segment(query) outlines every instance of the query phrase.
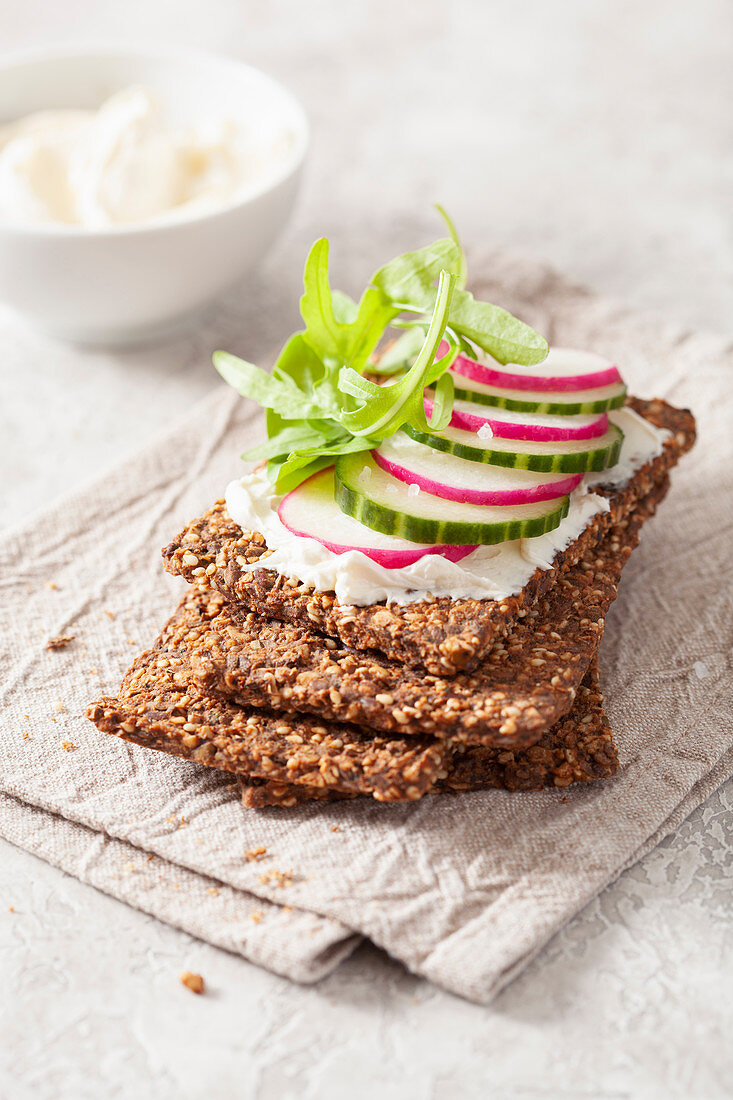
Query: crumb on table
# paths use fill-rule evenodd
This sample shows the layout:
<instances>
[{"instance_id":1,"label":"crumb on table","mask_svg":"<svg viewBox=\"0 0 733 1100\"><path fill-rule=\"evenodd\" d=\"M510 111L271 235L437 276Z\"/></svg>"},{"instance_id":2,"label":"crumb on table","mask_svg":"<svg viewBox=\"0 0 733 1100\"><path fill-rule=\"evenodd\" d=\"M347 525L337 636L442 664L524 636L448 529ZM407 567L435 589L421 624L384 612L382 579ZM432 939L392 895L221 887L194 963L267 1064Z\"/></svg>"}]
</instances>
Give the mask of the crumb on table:
<instances>
[{"instance_id":1,"label":"crumb on table","mask_svg":"<svg viewBox=\"0 0 733 1100\"><path fill-rule=\"evenodd\" d=\"M267 850L265 846L261 846L251 849L245 850L244 854L247 861L250 862L254 862L260 860L267 854Z\"/></svg>"},{"instance_id":2,"label":"crumb on table","mask_svg":"<svg viewBox=\"0 0 733 1100\"><path fill-rule=\"evenodd\" d=\"M183 985L195 994L203 994L205 991L205 985L203 977L199 974L187 971L183 971L180 976L180 980Z\"/></svg>"},{"instance_id":3,"label":"crumb on table","mask_svg":"<svg viewBox=\"0 0 733 1100\"><path fill-rule=\"evenodd\" d=\"M275 869L272 869L259 876L259 882L266 885L273 884L278 888L290 886L293 884L293 873L292 869L284 871L280 871Z\"/></svg>"},{"instance_id":4,"label":"crumb on table","mask_svg":"<svg viewBox=\"0 0 733 1100\"><path fill-rule=\"evenodd\" d=\"M74 634L54 636L48 640L45 648L48 650L53 650L62 649L69 645L76 637Z\"/></svg>"}]
</instances>

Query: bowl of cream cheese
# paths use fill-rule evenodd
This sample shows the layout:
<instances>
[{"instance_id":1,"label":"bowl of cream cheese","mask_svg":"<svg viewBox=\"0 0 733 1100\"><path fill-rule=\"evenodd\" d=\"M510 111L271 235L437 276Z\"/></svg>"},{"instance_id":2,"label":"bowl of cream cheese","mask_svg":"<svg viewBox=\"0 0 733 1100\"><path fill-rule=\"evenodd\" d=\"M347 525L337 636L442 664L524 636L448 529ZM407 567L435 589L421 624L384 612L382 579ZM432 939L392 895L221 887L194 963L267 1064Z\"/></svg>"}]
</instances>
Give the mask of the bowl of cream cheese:
<instances>
[{"instance_id":1,"label":"bowl of cream cheese","mask_svg":"<svg viewBox=\"0 0 733 1100\"><path fill-rule=\"evenodd\" d=\"M255 269L286 222L293 205L308 143L308 124L301 105L284 87L262 72L237 60L188 50L108 49L37 51L0 62L0 299L33 325L55 337L85 344L120 345L155 340L194 320L204 307Z\"/></svg>"}]
</instances>

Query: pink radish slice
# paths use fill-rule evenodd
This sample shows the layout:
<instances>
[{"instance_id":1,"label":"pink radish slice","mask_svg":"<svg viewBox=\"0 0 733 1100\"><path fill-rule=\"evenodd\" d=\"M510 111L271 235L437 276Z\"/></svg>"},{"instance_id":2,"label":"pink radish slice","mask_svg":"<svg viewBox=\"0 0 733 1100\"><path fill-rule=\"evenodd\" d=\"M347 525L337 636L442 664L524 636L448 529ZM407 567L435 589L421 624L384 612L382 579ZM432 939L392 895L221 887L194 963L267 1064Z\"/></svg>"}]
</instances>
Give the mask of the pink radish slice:
<instances>
[{"instance_id":1,"label":"pink radish slice","mask_svg":"<svg viewBox=\"0 0 733 1100\"><path fill-rule=\"evenodd\" d=\"M582 480L583 474L540 474L518 469L510 469L472 462L448 453L442 452L415 441L403 433L397 433L370 453L378 465L396 479L409 485L417 485L420 491L449 500L472 504L498 506L529 504L552 500L572 492Z\"/></svg>"},{"instance_id":2,"label":"pink radish slice","mask_svg":"<svg viewBox=\"0 0 733 1100\"><path fill-rule=\"evenodd\" d=\"M561 442L597 438L607 433L609 423L607 413L578 416L555 416L542 414L522 413L457 400L454 404L450 426L478 433L486 424L497 438L524 440L536 442ZM425 394L424 403L427 417L432 414L433 400Z\"/></svg>"},{"instance_id":3,"label":"pink radish slice","mask_svg":"<svg viewBox=\"0 0 733 1100\"><path fill-rule=\"evenodd\" d=\"M422 545L397 537L374 531L342 512L334 498L333 466L312 476L283 498L278 509L278 516L285 527L294 535L316 541L337 555L356 550L386 569L399 569L408 567L427 555L439 555L452 562L458 562L476 549L476 545ZM329 537L324 537L323 531L328 531Z\"/></svg>"},{"instance_id":4,"label":"pink radish slice","mask_svg":"<svg viewBox=\"0 0 733 1100\"><path fill-rule=\"evenodd\" d=\"M622 382L622 377L617 367L597 355L572 349L552 348L544 362L526 369L512 363L505 367L486 355L487 362L483 363L463 355L458 355L451 368L453 372L481 384L514 390L541 392L570 392L591 390ZM438 349L438 357L447 352L448 344L444 341Z\"/></svg>"}]
</instances>

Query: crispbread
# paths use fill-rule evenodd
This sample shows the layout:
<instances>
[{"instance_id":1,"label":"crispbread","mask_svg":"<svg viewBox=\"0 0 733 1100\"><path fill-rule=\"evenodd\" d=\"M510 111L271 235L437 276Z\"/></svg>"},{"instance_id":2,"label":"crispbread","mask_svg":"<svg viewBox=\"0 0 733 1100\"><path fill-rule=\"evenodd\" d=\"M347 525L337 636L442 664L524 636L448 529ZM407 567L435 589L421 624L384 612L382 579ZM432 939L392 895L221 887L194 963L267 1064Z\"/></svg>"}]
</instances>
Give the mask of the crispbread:
<instances>
[{"instance_id":1,"label":"crispbread","mask_svg":"<svg viewBox=\"0 0 733 1100\"><path fill-rule=\"evenodd\" d=\"M354 650L305 626L264 618L239 606L225 604L189 649L192 673L203 693L220 695L240 704L290 712L301 712L401 735L426 733L470 744L523 746L530 743L568 711L601 638L608 608L615 597L622 568L638 540L639 527L654 511L669 487L667 478L553 585L503 639L494 643L475 672L444 678L402 666L377 653Z\"/></svg>"},{"instance_id":2,"label":"crispbread","mask_svg":"<svg viewBox=\"0 0 733 1100\"><path fill-rule=\"evenodd\" d=\"M102 730L136 743L255 780L345 795L367 794L380 801L413 801L441 784L461 789L480 775L482 785L500 785L513 790L531 789L550 781L557 786L614 773L617 760L594 681L586 701L593 705L579 727L568 726L562 743L547 742L519 753L506 749L485 749L420 735L403 739L374 734L347 723L321 722L309 716L289 717L239 706L223 699L197 694L191 676L187 648L221 606L220 597L196 591L182 603L152 648L136 660L125 676L117 698L106 697L89 707L86 715Z\"/></svg>"},{"instance_id":3,"label":"crispbread","mask_svg":"<svg viewBox=\"0 0 733 1100\"><path fill-rule=\"evenodd\" d=\"M513 623L548 591L558 576L570 569L662 481L668 471L694 443L695 423L690 411L677 409L660 400L644 401L631 397L629 405L656 426L671 431L660 455L643 466L623 488L598 485L593 489L609 498L610 511L596 515L577 539L557 554L551 569L538 568L520 592L502 600L438 599L401 605L380 603L362 607L339 604L333 593L318 592L265 568L250 571L245 567L268 554L262 535L244 532L230 520L222 501L190 524L162 551L168 572L181 575L193 583L206 582L229 599L270 617L314 627L321 632L339 638L348 646L358 650L375 649L404 664L446 677L475 669L494 641L509 632Z\"/></svg>"},{"instance_id":4,"label":"crispbread","mask_svg":"<svg viewBox=\"0 0 733 1100\"><path fill-rule=\"evenodd\" d=\"M212 593L195 591L183 601L150 650L139 656L125 675L118 697L106 697L89 707L86 714L102 731L116 734L127 740L223 770L276 781L342 789L351 793L367 793L380 800L417 799L431 787L444 769L446 744L429 737L404 739L374 735L354 726L321 721L311 716L292 717L238 706L221 699L197 694L191 675L188 650L200 631L207 628L209 618L221 609L221 597Z\"/></svg>"},{"instance_id":5,"label":"crispbread","mask_svg":"<svg viewBox=\"0 0 733 1100\"><path fill-rule=\"evenodd\" d=\"M597 662L594 657L578 690L577 697L571 711L530 748L515 752L473 747L453 753L444 780L438 780L430 793L498 788L516 792L535 790L550 786L563 788L574 782L586 782L609 777L617 772L618 760L611 730L603 709L603 699L599 688ZM289 807L304 802L343 799L355 796L324 788L315 788L239 778L243 805L252 808L271 806Z\"/></svg>"}]
</instances>

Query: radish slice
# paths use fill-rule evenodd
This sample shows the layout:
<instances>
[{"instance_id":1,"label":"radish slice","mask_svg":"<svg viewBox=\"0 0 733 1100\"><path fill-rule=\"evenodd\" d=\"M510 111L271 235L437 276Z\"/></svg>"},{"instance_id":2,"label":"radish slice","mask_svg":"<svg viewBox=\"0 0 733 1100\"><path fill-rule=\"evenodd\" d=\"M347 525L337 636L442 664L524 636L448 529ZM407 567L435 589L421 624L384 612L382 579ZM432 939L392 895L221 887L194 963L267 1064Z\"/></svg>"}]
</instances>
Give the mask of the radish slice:
<instances>
[{"instance_id":1,"label":"radish slice","mask_svg":"<svg viewBox=\"0 0 733 1100\"><path fill-rule=\"evenodd\" d=\"M492 435L498 438L543 442L593 439L604 435L608 429L609 423L607 413L569 417L527 413L518 414L505 409L493 408L463 400L455 400L450 426L477 433L488 425ZM430 417L433 407L433 398L426 393L424 400L426 413Z\"/></svg>"},{"instance_id":2,"label":"radish slice","mask_svg":"<svg viewBox=\"0 0 733 1100\"><path fill-rule=\"evenodd\" d=\"M506 389L496 386L489 386L453 372L456 398L490 406L508 409L513 411L568 416L602 413L621 406L625 401L626 386L619 382L598 388L574 391L569 393Z\"/></svg>"},{"instance_id":3,"label":"radish slice","mask_svg":"<svg viewBox=\"0 0 733 1100\"><path fill-rule=\"evenodd\" d=\"M503 366L487 354L482 362L459 354L451 368L455 373L479 383L504 389L554 393L584 391L602 388L622 382L622 377L617 367L600 356L593 353L563 348L551 348L547 357L542 363L531 367L524 367L514 364ZM445 341L439 349L438 356L448 351L448 345Z\"/></svg>"},{"instance_id":4,"label":"radish slice","mask_svg":"<svg viewBox=\"0 0 733 1100\"><path fill-rule=\"evenodd\" d=\"M292 534L317 541L335 554L342 554L356 550L385 568L395 569L406 568L427 555L438 554L456 563L476 549L475 545L419 545L398 537L382 534L367 527L344 513L334 499L334 468L330 467L312 476L285 497L278 508L278 516L283 524ZM322 533L328 531L328 539Z\"/></svg>"},{"instance_id":5,"label":"radish slice","mask_svg":"<svg viewBox=\"0 0 733 1100\"><path fill-rule=\"evenodd\" d=\"M550 474L543 476L518 469L509 469L477 463L432 448L416 442L401 432L384 441L371 454L376 463L398 480L429 494L450 500L483 505L518 505L550 500L569 494L582 480L582 474Z\"/></svg>"}]
</instances>

